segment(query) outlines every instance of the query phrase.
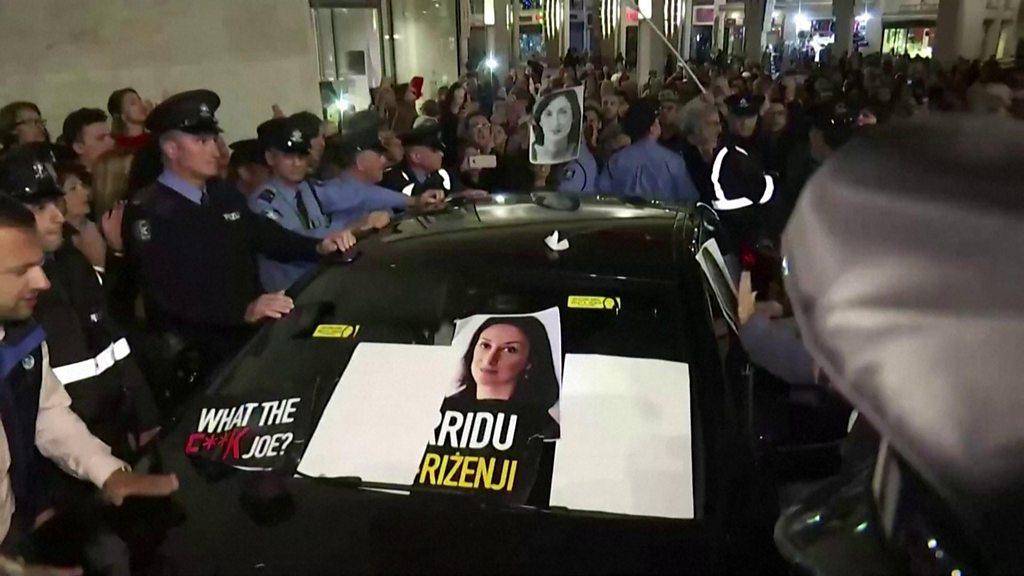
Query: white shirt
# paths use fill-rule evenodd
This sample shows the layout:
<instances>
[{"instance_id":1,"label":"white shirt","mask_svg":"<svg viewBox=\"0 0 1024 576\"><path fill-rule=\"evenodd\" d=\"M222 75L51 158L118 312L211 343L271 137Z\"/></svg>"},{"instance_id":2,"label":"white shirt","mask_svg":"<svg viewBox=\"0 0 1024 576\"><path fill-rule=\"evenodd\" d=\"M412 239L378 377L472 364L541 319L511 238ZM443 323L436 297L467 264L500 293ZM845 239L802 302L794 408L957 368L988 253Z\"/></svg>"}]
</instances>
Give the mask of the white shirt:
<instances>
[{"instance_id":1,"label":"white shirt","mask_svg":"<svg viewBox=\"0 0 1024 576\"><path fill-rule=\"evenodd\" d=\"M90 433L84 422L70 409L71 399L53 372L49 362L48 350L44 342L42 349L42 377L35 443L42 455L51 460L67 473L101 487L112 473L127 464L112 456L109 447ZM11 459L5 429L0 425L0 542L6 538L15 509L15 503L9 473ZM0 342L6 334L0 325Z\"/></svg>"}]
</instances>

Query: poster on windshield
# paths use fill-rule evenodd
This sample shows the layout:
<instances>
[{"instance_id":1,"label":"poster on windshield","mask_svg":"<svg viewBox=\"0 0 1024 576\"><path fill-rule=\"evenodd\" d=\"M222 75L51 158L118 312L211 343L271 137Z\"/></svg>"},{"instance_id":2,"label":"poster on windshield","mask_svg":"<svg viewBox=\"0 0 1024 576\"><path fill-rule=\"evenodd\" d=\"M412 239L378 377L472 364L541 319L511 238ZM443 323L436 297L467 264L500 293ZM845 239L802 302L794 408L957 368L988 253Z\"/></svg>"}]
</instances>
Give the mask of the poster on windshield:
<instances>
[{"instance_id":1,"label":"poster on windshield","mask_svg":"<svg viewBox=\"0 0 1024 576\"><path fill-rule=\"evenodd\" d=\"M302 423L308 421L307 408L300 396L269 399L264 401L244 401L228 397L211 397L200 410L185 443L184 452L190 457L249 470L269 470L280 466L294 444L302 444L305 439L301 437Z\"/></svg>"},{"instance_id":2,"label":"poster on windshield","mask_svg":"<svg viewBox=\"0 0 1024 576\"><path fill-rule=\"evenodd\" d=\"M558 308L553 309L526 315L477 315L457 322L452 347L459 352L460 361L452 385L440 407L437 424L424 452L415 481L416 485L476 492L505 502L525 503L536 478L544 441L557 439L560 435L558 405L561 377L561 339Z\"/></svg>"},{"instance_id":3,"label":"poster on windshield","mask_svg":"<svg viewBox=\"0 0 1024 576\"><path fill-rule=\"evenodd\" d=\"M578 158L583 141L583 86L553 92L541 98L535 106L532 115L530 127L530 163L535 164L560 164Z\"/></svg>"}]
</instances>

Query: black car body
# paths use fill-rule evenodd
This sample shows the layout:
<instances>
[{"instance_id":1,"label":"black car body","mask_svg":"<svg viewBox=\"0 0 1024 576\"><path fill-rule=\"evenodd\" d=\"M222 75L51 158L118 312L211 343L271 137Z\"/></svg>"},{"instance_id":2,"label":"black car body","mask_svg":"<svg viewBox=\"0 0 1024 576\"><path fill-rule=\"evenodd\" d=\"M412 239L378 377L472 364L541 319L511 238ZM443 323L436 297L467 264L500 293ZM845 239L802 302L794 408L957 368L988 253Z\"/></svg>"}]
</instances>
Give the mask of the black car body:
<instances>
[{"instance_id":1,"label":"black car body","mask_svg":"<svg viewBox=\"0 0 1024 576\"><path fill-rule=\"evenodd\" d=\"M266 325L209 388L186 403L152 455L141 464L177 473L182 489L168 501L131 503L119 524L141 570L165 573L490 572L653 572L694 573L778 570L771 538L774 502L755 477L751 443L742 430L745 386L730 385L713 329L714 301L693 255L710 233L714 213L699 207L671 208L606 199L585 200L555 194L500 195L485 203L454 207L437 214L404 219L358 245L356 253L326 263L291 290L297 307L287 318ZM365 341L437 345L441 325L483 311L507 314L523 313L558 305L562 313L563 351L671 360L690 365L695 519L677 520L572 511L548 507L552 455L558 443L548 444L528 505L502 505L468 496L417 490L405 494L377 490L371 479L302 478L295 473L307 443L356 346ZM293 426L294 440L268 470L241 470L202 455L194 433L203 408L283 397L300 397L306 407ZM625 303L611 315L566 309L570 294L611 295ZM320 325L360 325L359 338L313 338ZM543 242L555 230L570 243L567 250L554 251Z\"/></svg>"}]
</instances>

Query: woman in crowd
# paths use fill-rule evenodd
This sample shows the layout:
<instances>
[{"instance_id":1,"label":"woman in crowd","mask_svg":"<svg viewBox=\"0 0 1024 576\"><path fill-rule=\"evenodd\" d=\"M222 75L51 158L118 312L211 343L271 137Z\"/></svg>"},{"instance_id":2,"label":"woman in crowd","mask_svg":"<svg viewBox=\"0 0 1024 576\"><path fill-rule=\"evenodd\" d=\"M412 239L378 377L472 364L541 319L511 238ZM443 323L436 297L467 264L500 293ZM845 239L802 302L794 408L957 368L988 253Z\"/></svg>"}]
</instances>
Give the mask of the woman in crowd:
<instances>
[{"instance_id":1,"label":"woman in crowd","mask_svg":"<svg viewBox=\"0 0 1024 576\"><path fill-rule=\"evenodd\" d=\"M111 117L112 133L118 148L131 152L135 152L142 148L148 140L148 136L145 130L145 122L152 107L151 103L143 101L137 92L131 88L123 88L113 92L108 99L107 109Z\"/></svg>"},{"instance_id":2,"label":"woman in crowd","mask_svg":"<svg viewBox=\"0 0 1024 576\"><path fill-rule=\"evenodd\" d=\"M98 159L92 175L93 193L93 214L95 218L99 218L113 208L120 202L127 199L129 184L129 174L134 156L133 154L124 150L114 150L104 154Z\"/></svg>"},{"instance_id":3,"label":"woman in crowd","mask_svg":"<svg viewBox=\"0 0 1024 576\"><path fill-rule=\"evenodd\" d=\"M57 166L57 181L64 193L65 209L65 236L86 258L93 267L101 270L105 268L105 261L107 245L99 228L90 217L92 210L92 192L90 175L83 167L76 163L68 163Z\"/></svg>"},{"instance_id":4,"label":"woman in crowd","mask_svg":"<svg viewBox=\"0 0 1024 576\"><path fill-rule=\"evenodd\" d=\"M31 102L20 101L11 103L0 109L0 153L7 150L16 145L34 142L50 142L50 136L46 128L46 120L42 118L39 107Z\"/></svg>"},{"instance_id":5,"label":"woman in crowd","mask_svg":"<svg viewBox=\"0 0 1024 576\"><path fill-rule=\"evenodd\" d=\"M465 89L460 83L455 83L449 89L441 103L441 114L439 119L442 139L446 147L450 150L454 150L458 148L459 131L461 120L466 116L468 102Z\"/></svg>"}]
</instances>

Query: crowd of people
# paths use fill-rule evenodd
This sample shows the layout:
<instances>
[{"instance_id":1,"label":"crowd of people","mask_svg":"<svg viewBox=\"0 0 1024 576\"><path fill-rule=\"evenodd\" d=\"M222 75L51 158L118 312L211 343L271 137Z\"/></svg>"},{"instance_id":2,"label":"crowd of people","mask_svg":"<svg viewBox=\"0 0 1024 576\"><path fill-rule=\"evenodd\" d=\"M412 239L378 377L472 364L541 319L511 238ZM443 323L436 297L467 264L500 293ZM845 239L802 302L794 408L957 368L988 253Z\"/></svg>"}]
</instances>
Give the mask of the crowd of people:
<instances>
[{"instance_id":1,"label":"crowd of people","mask_svg":"<svg viewBox=\"0 0 1024 576\"><path fill-rule=\"evenodd\" d=\"M820 67L807 62L773 77L759 65L708 63L668 67L641 82L618 64L613 71L573 54L550 66L533 60L494 83L471 74L425 99L423 77L375 88L371 109L346 112L339 127L306 110L289 115L275 107L249 138L226 145L216 118L221 99L208 89L182 92L155 105L130 88L114 90L104 108L83 108L70 112L53 140L40 107L24 100L0 108L0 362L3 386L26 380L35 397L0 394L0 412L8 450L0 458L0 534L7 552L81 488L56 480L52 488L36 481L53 460L65 471L102 487L115 503L127 496L168 494L178 486L174 477L134 474L125 464L160 433L161 409L187 393L166 375L180 373L183 361L202 380L240 349L259 324L286 316L294 306L286 291L324 255L347 250L362 237L404 213L442 209L450 203L484 201L491 194L545 190L636 197L669 205L700 201L716 210L734 245L725 247L745 262L773 249L809 175L858 132L905 117L958 111L1021 118L1020 82L993 62L961 62L947 70L930 61L854 54ZM758 313L749 297L742 320L745 324ZM582 86L582 109L577 98L562 90ZM790 379L814 380L808 368Z\"/></svg>"}]
</instances>

